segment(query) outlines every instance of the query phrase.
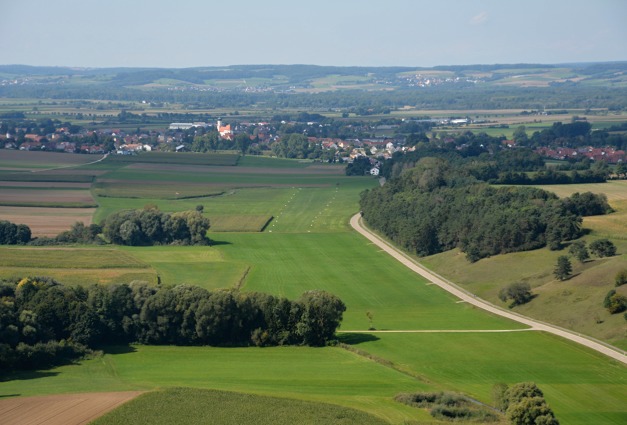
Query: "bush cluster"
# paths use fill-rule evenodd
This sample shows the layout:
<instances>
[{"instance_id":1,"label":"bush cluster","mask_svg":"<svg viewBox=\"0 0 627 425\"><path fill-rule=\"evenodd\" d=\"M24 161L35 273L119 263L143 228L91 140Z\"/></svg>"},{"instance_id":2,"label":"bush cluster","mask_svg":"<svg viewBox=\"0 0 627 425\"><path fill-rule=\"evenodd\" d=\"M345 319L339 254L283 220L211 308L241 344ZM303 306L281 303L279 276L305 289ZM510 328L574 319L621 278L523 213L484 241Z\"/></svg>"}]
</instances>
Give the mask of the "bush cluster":
<instances>
[{"instance_id":1,"label":"bush cluster","mask_svg":"<svg viewBox=\"0 0 627 425\"><path fill-rule=\"evenodd\" d=\"M441 420L456 421L470 421L493 422L500 420L499 415L490 411L486 408L462 395L449 392L439 392L435 393L421 392L416 393L399 393L393 398L397 401L413 407L429 409L430 414L434 417Z\"/></svg>"}]
</instances>

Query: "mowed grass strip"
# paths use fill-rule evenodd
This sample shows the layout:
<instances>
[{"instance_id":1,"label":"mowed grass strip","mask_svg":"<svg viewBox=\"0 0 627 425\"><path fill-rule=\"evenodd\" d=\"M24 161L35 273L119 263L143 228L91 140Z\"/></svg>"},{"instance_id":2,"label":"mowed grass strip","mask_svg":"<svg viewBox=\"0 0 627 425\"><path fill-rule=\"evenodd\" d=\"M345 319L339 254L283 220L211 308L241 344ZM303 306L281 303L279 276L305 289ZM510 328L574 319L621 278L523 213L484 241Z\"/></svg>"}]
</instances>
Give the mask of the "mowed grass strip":
<instances>
[{"instance_id":1,"label":"mowed grass strip","mask_svg":"<svg viewBox=\"0 0 627 425\"><path fill-rule=\"evenodd\" d=\"M106 248L33 248L0 246L0 266L11 267L29 267L59 269L96 269L119 268L149 268L148 264L136 258L131 254L122 250Z\"/></svg>"},{"instance_id":2,"label":"mowed grass strip","mask_svg":"<svg viewBox=\"0 0 627 425\"><path fill-rule=\"evenodd\" d=\"M121 247L120 249L142 262L149 263L157 275L160 283L170 285L187 284L200 286L209 289L229 288L241 285L249 269L249 265L242 262L225 262L221 253L216 247L198 246L181 247L177 246L157 246L153 247Z\"/></svg>"},{"instance_id":3,"label":"mowed grass strip","mask_svg":"<svg viewBox=\"0 0 627 425\"><path fill-rule=\"evenodd\" d=\"M172 388L143 394L137 398L91 423L93 425L100 425L149 423L154 425L165 424L205 424L218 425L265 424L282 425L302 424L385 425L386 421L360 411L329 404L231 392L185 388ZM162 406L169 406L165 411Z\"/></svg>"},{"instance_id":4,"label":"mowed grass strip","mask_svg":"<svg viewBox=\"0 0 627 425\"><path fill-rule=\"evenodd\" d=\"M0 394L19 394L23 396L70 393L131 390L152 390L165 387L186 387L240 392L328 403L361 410L396 424L429 418L429 414L392 401L396 393L433 389L430 385L342 349L331 347L318 348L296 347L238 348L156 346L132 346L128 347L111 347L103 357L82 361L80 365L61 366L45 372L10 372L0 383ZM159 411L168 409L168 405L160 407Z\"/></svg>"},{"instance_id":5,"label":"mowed grass strip","mask_svg":"<svg viewBox=\"0 0 627 425\"><path fill-rule=\"evenodd\" d=\"M484 313L463 303L458 303L456 298L434 286L381 252L359 235L350 232L338 233L284 234L264 232L260 234L226 233L220 235L223 244L216 247L228 262L248 265L250 269L242 290L266 292L295 299L307 290L322 289L337 295L347 306L341 330L366 330L371 324L366 313L371 312L374 317L372 324L378 329L408 330L419 329L511 329L525 327L516 323Z\"/></svg>"},{"instance_id":6,"label":"mowed grass strip","mask_svg":"<svg viewBox=\"0 0 627 425\"><path fill-rule=\"evenodd\" d=\"M272 218L272 216L264 215L236 215L222 216L220 215L216 216L210 215L211 232L260 232L265 228Z\"/></svg>"},{"instance_id":7,"label":"mowed grass strip","mask_svg":"<svg viewBox=\"0 0 627 425\"><path fill-rule=\"evenodd\" d=\"M358 348L406 367L414 373L445 386L450 390L464 392L490 405L492 386L498 382L513 384L519 382L533 381L542 389L549 404L553 409L560 423L576 425L599 424L623 424L627 422L627 393L624 386L627 381L627 367L600 354L574 343L555 336L534 331L492 334L488 333L430 334L377 334L377 338L369 341L365 338Z\"/></svg>"},{"instance_id":8,"label":"mowed grass strip","mask_svg":"<svg viewBox=\"0 0 627 425\"><path fill-rule=\"evenodd\" d=\"M224 193L225 189L221 187L217 187L205 184L171 184L164 182L159 182L159 184L147 184L147 182L131 182L123 181L115 182L99 181L93 185L93 193L99 197L130 198L153 198L171 200L175 200L189 198L199 198L219 195Z\"/></svg>"},{"instance_id":9,"label":"mowed grass strip","mask_svg":"<svg viewBox=\"0 0 627 425\"><path fill-rule=\"evenodd\" d=\"M145 268L113 268L99 269L96 271L92 268L49 268L27 267L8 267L2 266L0 269L0 279L16 280L20 280L25 277L49 277L65 285L78 285L82 286L94 284L101 284L106 285L116 283L122 283L129 284L135 281L141 281L156 284L158 283L157 274L154 270Z\"/></svg>"}]
</instances>

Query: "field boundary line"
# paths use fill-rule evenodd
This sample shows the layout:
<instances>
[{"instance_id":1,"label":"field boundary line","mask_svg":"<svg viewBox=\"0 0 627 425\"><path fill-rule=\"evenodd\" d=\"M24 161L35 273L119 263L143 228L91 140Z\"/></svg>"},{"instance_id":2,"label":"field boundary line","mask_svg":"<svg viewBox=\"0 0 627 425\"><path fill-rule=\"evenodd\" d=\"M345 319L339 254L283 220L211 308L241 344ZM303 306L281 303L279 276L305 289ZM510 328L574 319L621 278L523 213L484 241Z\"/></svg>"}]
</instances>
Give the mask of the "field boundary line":
<instances>
[{"instance_id":1,"label":"field boundary line","mask_svg":"<svg viewBox=\"0 0 627 425\"><path fill-rule=\"evenodd\" d=\"M585 346L627 365L627 352L611 345L581 334L509 311L503 309L478 297L428 269L390 243L374 233L362 224L361 212L350 218L350 225L358 232L411 270L437 285L441 288L459 298L475 306L499 316L530 326L532 330L539 330L556 335Z\"/></svg>"}]
</instances>

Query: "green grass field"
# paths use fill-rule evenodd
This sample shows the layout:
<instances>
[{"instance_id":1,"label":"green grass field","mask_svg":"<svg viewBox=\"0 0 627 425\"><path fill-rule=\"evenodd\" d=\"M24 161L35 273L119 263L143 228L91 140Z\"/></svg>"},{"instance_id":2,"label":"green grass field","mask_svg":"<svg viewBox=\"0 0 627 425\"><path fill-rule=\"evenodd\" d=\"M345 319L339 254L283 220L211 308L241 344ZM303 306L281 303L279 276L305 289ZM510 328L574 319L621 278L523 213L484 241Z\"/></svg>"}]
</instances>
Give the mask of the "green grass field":
<instances>
[{"instance_id":1,"label":"green grass field","mask_svg":"<svg viewBox=\"0 0 627 425\"><path fill-rule=\"evenodd\" d=\"M562 424L623 424L627 419L626 369L623 365L576 345L470 307L404 268L350 229L347 219L358 210L359 192L378 183L375 179L342 176L336 167L301 161L243 157L235 168L177 164L160 169L149 164L93 164L100 182L121 184L132 180L137 187L170 184L227 188L223 195L188 199L96 197L99 205L97 220L116 210L153 204L167 212L193 209L200 204L216 228L208 234L215 243L208 247L78 247L67 250L55 248L0 248L1 273L31 270L67 278L67 283L78 283L89 274L101 276L103 284L123 277L167 284L191 283L212 289L240 287L242 291L261 291L296 299L304 290L325 289L337 295L348 305L340 331L389 330L437 331L432 333L340 333L340 340L365 353L378 357L379 362L340 347L311 348L299 347L247 348L112 346L102 356L45 371L9 374L0 384L0 395L32 395L93 391L148 390L176 387L230 391L324 403L357 409L393 424L438 423L426 412L392 401L397 392L444 390L458 391L489 404L492 385L498 382L536 381ZM424 259L425 263L486 299L492 299L499 283L526 276L538 289L550 278L555 253L541 250L488 258L471 265L456 251ZM613 259L581 268L581 276L604 276ZM263 232L246 230L255 217L274 217ZM627 247L621 241L617 261L623 260ZM481 330L517 330L513 332L486 333ZM583 286L574 279L560 285ZM150 401L144 409L158 411ZM221 226L240 231L220 232ZM529 305L550 297L541 295ZM608 320L605 327L621 326ZM600 229L610 221L595 224Z\"/></svg>"}]
</instances>

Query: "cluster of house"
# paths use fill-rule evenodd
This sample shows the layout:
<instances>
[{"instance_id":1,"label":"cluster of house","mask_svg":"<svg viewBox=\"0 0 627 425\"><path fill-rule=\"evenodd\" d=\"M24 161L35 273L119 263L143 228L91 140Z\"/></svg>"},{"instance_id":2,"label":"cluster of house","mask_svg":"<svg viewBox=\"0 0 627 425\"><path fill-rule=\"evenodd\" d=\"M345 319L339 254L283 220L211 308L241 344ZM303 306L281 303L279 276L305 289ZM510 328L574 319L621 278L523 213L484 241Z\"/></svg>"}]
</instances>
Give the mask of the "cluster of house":
<instances>
[{"instance_id":1,"label":"cluster of house","mask_svg":"<svg viewBox=\"0 0 627 425\"><path fill-rule=\"evenodd\" d=\"M404 77L402 80L408 87L422 87L420 88L438 86L446 84L457 84L462 82L475 84L482 81L476 78L470 77L443 77L431 75L414 74Z\"/></svg>"},{"instance_id":2,"label":"cluster of house","mask_svg":"<svg viewBox=\"0 0 627 425\"><path fill-rule=\"evenodd\" d=\"M564 148L566 147L556 148L542 147L535 150L535 152L545 157L559 160L585 158L595 161L604 161L609 164L616 164L627 161L627 153L623 150L617 150L610 147L600 148L586 147L574 149L575 148Z\"/></svg>"}]
</instances>

